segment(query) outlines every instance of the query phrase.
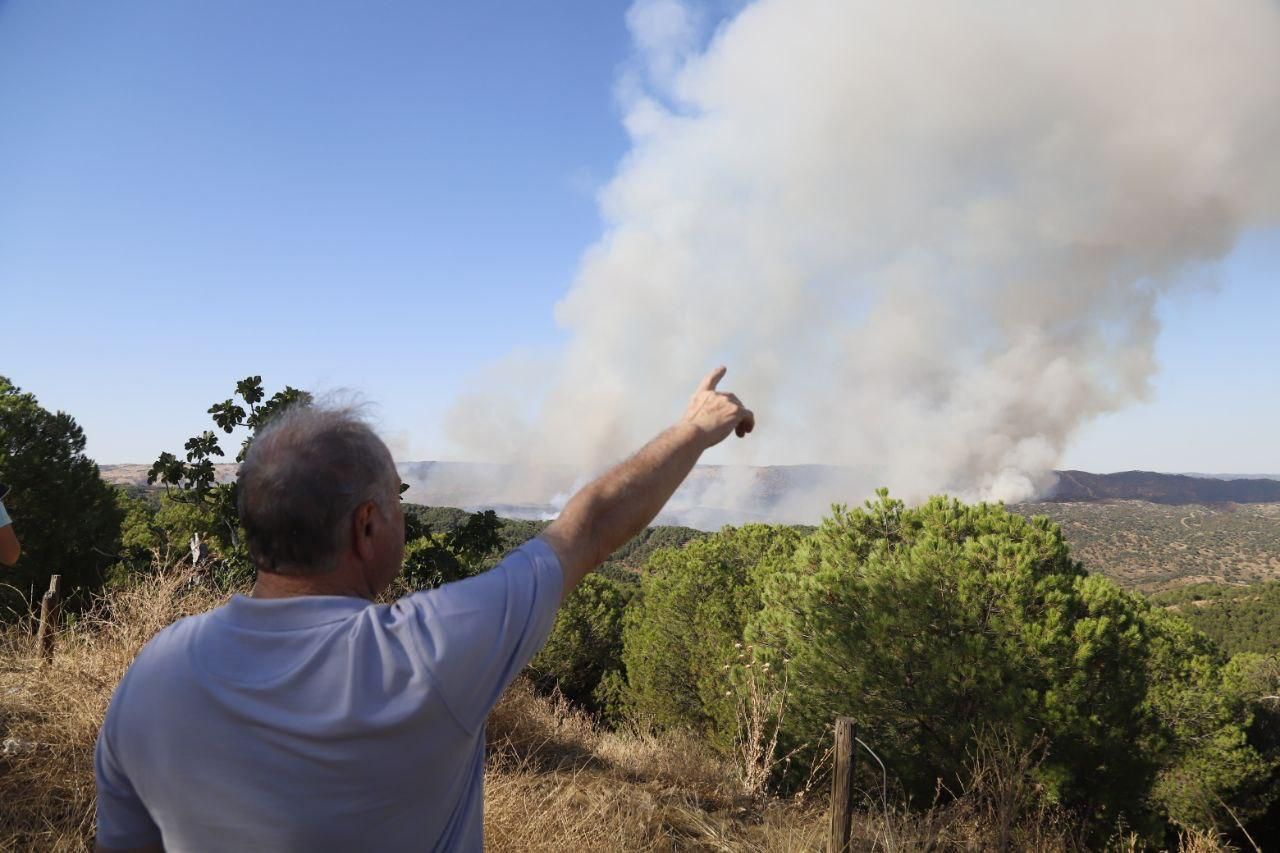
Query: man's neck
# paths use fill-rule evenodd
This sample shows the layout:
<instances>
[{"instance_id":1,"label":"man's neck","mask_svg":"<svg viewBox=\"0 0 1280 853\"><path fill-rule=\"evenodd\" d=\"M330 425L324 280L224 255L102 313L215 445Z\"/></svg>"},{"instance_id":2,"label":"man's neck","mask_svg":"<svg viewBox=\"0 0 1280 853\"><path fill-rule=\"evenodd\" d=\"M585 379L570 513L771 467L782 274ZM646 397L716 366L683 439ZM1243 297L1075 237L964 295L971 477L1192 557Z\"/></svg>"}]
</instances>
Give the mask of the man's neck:
<instances>
[{"instance_id":1,"label":"man's neck","mask_svg":"<svg viewBox=\"0 0 1280 853\"><path fill-rule=\"evenodd\" d=\"M346 572L336 570L325 574L313 575L285 574L260 571L251 594L255 598L267 599L317 595L358 597L373 600L374 595L366 583Z\"/></svg>"}]
</instances>

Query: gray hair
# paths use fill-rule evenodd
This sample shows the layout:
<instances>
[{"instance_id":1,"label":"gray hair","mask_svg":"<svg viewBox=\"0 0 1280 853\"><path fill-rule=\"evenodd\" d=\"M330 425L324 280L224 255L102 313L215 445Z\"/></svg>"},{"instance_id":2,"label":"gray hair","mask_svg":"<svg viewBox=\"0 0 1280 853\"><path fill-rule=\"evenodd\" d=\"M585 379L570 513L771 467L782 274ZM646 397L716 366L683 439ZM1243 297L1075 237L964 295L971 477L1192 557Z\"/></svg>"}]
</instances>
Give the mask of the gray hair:
<instances>
[{"instance_id":1,"label":"gray hair","mask_svg":"<svg viewBox=\"0 0 1280 853\"><path fill-rule=\"evenodd\" d=\"M261 571L300 575L322 574L336 568L337 559L350 540L349 516L360 504L372 500L385 510L397 495L393 483L400 483L390 452L353 406L329 407L314 404L291 406L264 426L254 438L238 474L238 509L252 563Z\"/></svg>"}]
</instances>

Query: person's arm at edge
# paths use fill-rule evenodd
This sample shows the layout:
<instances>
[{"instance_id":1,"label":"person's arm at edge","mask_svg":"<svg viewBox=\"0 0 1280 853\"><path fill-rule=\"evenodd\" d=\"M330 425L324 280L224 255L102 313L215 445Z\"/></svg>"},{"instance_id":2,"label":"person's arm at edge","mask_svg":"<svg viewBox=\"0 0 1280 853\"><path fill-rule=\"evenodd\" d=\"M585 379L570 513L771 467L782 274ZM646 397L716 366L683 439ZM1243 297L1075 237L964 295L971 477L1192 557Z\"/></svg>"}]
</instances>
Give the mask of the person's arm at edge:
<instances>
[{"instance_id":1,"label":"person's arm at edge","mask_svg":"<svg viewBox=\"0 0 1280 853\"><path fill-rule=\"evenodd\" d=\"M559 516L539 535L559 557L563 574L563 602L585 575L599 566L615 550L641 531L654 519L692 469L702 453L734 432L743 437L754 428L754 416L734 394L716 391L716 386L727 370L721 366L703 378L683 418L645 445L641 450L576 493Z\"/></svg>"},{"instance_id":2,"label":"person's arm at edge","mask_svg":"<svg viewBox=\"0 0 1280 853\"><path fill-rule=\"evenodd\" d=\"M21 547L12 525L8 524L0 528L0 563L9 566L15 565L21 554Z\"/></svg>"}]
</instances>

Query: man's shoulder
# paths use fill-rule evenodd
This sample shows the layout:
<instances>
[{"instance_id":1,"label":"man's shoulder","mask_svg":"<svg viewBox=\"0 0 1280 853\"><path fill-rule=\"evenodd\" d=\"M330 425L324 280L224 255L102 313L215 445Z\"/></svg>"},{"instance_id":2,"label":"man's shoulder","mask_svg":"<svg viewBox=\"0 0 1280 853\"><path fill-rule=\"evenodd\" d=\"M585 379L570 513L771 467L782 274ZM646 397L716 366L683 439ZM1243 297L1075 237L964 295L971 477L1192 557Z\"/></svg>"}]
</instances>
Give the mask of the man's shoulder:
<instances>
[{"instance_id":1,"label":"man's shoulder","mask_svg":"<svg viewBox=\"0 0 1280 853\"><path fill-rule=\"evenodd\" d=\"M191 663L192 638L204 622L211 618L212 611L182 618L162 628L145 642L113 691L111 707L103 726L104 733L110 730L115 738L151 737L155 732L150 728L157 718L190 700L195 675Z\"/></svg>"},{"instance_id":2,"label":"man's shoulder","mask_svg":"<svg viewBox=\"0 0 1280 853\"><path fill-rule=\"evenodd\" d=\"M148 645L156 644L162 646L187 641L203 625L218 619L221 613L228 606L224 604L209 610L185 616L178 619L159 630L149 641Z\"/></svg>"},{"instance_id":3,"label":"man's shoulder","mask_svg":"<svg viewBox=\"0 0 1280 853\"><path fill-rule=\"evenodd\" d=\"M219 608L184 617L162 628L146 641L129 667L129 674L157 669L176 664L185 665L191 644L203 625L216 618Z\"/></svg>"}]
</instances>

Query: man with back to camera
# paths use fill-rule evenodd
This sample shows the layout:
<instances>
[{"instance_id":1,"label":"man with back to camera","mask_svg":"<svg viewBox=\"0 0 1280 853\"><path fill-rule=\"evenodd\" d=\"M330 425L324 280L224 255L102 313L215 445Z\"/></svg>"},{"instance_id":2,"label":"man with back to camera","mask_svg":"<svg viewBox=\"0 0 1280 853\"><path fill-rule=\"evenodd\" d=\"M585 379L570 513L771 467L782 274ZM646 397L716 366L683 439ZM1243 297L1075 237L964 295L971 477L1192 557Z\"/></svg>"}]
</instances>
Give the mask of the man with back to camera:
<instances>
[{"instance_id":1,"label":"man with back to camera","mask_svg":"<svg viewBox=\"0 0 1280 853\"><path fill-rule=\"evenodd\" d=\"M488 572L379 606L371 602L399 574L405 538L397 472L388 450L367 425L348 409L294 408L275 419L256 436L239 473L239 515L258 576L252 594L168 626L146 645L117 687L98 738L95 756L98 802L97 851L472 850L482 848L484 720L504 689L544 644L561 602L586 574L652 521L704 452L734 432L741 438L754 428L754 416L735 395L715 390L726 369L721 366L704 377L681 420L575 495L555 521Z\"/></svg>"},{"instance_id":2,"label":"man with back to camera","mask_svg":"<svg viewBox=\"0 0 1280 853\"><path fill-rule=\"evenodd\" d=\"M0 564L11 566L16 563L21 553L21 547L13 527L11 519L3 502L9 491L9 486L0 483Z\"/></svg>"}]
</instances>

